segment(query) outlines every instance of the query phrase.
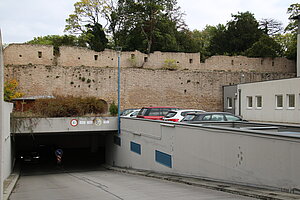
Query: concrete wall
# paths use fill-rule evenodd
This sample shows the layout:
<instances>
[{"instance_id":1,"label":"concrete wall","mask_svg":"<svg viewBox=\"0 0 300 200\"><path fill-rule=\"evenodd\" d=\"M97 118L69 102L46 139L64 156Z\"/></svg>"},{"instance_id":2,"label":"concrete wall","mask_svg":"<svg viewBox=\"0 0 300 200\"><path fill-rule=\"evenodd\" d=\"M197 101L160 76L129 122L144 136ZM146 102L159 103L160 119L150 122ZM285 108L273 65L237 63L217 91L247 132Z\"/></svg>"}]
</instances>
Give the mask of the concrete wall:
<instances>
[{"instance_id":1,"label":"concrete wall","mask_svg":"<svg viewBox=\"0 0 300 200\"><path fill-rule=\"evenodd\" d=\"M296 78L286 79L280 80L268 81L253 83L242 84L238 85L238 89L241 90L241 114L245 119L249 120L264 121L277 122L300 123L300 77ZM295 108L289 108L288 106L288 94L295 94ZM276 108L276 95L282 95L283 99L283 108ZM256 96L262 96L262 107L257 109L256 103ZM250 109L247 104L247 97L252 97L253 101L253 105Z\"/></svg>"},{"instance_id":2,"label":"concrete wall","mask_svg":"<svg viewBox=\"0 0 300 200\"><path fill-rule=\"evenodd\" d=\"M238 105L237 102L237 94L238 96L237 89L237 85L231 85L233 86L229 86L223 87L223 104L224 112L229 112L233 114L236 114L236 106Z\"/></svg>"},{"instance_id":3,"label":"concrete wall","mask_svg":"<svg viewBox=\"0 0 300 200\"><path fill-rule=\"evenodd\" d=\"M76 132L102 132L117 131L117 117L66 117L64 118L13 118L11 129L11 133L17 134L40 133L55 133Z\"/></svg>"},{"instance_id":4,"label":"concrete wall","mask_svg":"<svg viewBox=\"0 0 300 200\"><path fill-rule=\"evenodd\" d=\"M15 161L13 145L10 132L10 113L12 112L13 104L5 102L4 103L4 116L5 116L3 120L4 126L4 131L2 136L3 140L3 178L6 179L11 173L13 169L14 161Z\"/></svg>"},{"instance_id":5,"label":"concrete wall","mask_svg":"<svg viewBox=\"0 0 300 200\"><path fill-rule=\"evenodd\" d=\"M122 118L121 123L121 136L108 136L106 153L107 152L106 160L108 164L123 167L190 176L202 177L210 179L249 185L254 185L262 187L272 187L284 189L291 191L296 188L300 190L300 174L298 170L300 167L300 161L298 158L300 151L300 139L299 134L292 137L260 132L248 131L242 131L237 129L210 127L169 123L137 119L128 119ZM157 151L163 154L157 155Z\"/></svg>"}]
</instances>

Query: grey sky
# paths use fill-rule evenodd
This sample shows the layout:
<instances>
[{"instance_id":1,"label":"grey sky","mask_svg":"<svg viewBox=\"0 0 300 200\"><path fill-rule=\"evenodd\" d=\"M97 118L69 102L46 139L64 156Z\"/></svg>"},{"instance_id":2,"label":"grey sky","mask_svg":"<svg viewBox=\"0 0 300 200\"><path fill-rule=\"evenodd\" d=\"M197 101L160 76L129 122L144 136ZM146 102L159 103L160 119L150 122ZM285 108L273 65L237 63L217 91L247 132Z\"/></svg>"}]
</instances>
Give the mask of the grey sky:
<instances>
[{"instance_id":1,"label":"grey sky","mask_svg":"<svg viewBox=\"0 0 300 200\"><path fill-rule=\"evenodd\" d=\"M60 35L64 34L65 19L72 13L74 9L73 4L80 0L0 0L0 26L4 43L20 43L28 41L35 37L49 35ZM196 29L201 30L207 25L216 25L220 23L223 24L232 19L230 14L237 14L237 12L242 12L249 11L254 14L257 20L264 18L272 18L281 21L286 26L288 22L287 8L292 4L298 2L294 0L222 0L178 0L178 2L184 12L186 13L185 20L189 28L192 30Z\"/></svg>"}]
</instances>

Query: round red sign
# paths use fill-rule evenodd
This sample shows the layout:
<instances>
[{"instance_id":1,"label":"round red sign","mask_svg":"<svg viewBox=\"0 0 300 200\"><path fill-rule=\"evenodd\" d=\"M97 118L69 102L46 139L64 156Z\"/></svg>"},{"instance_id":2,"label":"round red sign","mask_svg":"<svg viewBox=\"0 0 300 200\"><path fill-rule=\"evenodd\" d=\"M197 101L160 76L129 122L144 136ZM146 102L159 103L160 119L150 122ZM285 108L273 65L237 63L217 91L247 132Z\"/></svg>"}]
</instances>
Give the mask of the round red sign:
<instances>
[{"instance_id":1,"label":"round red sign","mask_svg":"<svg viewBox=\"0 0 300 200\"><path fill-rule=\"evenodd\" d=\"M76 119L72 119L70 122L71 126L75 127L76 126L78 125L78 120Z\"/></svg>"}]
</instances>

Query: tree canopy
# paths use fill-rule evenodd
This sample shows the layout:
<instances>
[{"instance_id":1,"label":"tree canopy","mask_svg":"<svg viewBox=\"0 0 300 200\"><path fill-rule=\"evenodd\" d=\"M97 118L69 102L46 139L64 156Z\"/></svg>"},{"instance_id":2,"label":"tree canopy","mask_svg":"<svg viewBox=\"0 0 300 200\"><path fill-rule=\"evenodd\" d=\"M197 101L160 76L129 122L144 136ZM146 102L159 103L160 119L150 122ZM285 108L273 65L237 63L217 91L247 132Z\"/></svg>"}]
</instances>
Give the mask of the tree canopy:
<instances>
[{"instance_id":1,"label":"tree canopy","mask_svg":"<svg viewBox=\"0 0 300 200\"><path fill-rule=\"evenodd\" d=\"M296 34L297 25L295 20L291 20L288 26L283 30L282 23L275 19L267 18L257 20L252 12L239 12L236 14L232 14L232 19L225 24L219 24L215 26L208 25L202 30L189 30L184 20L184 15L177 3L177 0L79 0L74 6L74 11L66 20L65 31L71 34L62 36L47 36L35 38L28 43L51 44L55 46L65 45L86 46L96 51L101 51L107 48L114 48L120 45L124 51L131 51L138 50L145 53L150 53L154 51L183 52L200 52L202 62L209 56L218 55L242 55L254 57L269 57L282 56L292 59L296 59L296 43L297 39ZM287 8L287 13L292 17L300 14L300 4L296 3Z\"/></svg>"}]
</instances>

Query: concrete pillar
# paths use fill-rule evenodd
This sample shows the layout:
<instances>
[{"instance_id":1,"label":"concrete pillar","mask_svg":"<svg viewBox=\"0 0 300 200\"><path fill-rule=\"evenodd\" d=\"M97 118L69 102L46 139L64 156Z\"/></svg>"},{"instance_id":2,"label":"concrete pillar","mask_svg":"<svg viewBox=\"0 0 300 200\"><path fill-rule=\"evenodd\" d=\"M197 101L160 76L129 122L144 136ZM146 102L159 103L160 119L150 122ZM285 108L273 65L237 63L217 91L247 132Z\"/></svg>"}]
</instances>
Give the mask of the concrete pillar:
<instances>
[{"instance_id":1,"label":"concrete pillar","mask_svg":"<svg viewBox=\"0 0 300 200\"><path fill-rule=\"evenodd\" d=\"M3 143L4 125L4 70L3 51L2 40L1 29L0 31L0 152L1 150L0 155L0 200L4 199L3 198L3 160Z\"/></svg>"},{"instance_id":2,"label":"concrete pillar","mask_svg":"<svg viewBox=\"0 0 300 200\"><path fill-rule=\"evenodd\" d=\"M297 77L300 77L300 20L298 17L298 24L297 39Z\"/></svg>"},{"instance_id":3,"label":"concrete pillar","mask_svg":"<svg viewBox=\"0 0 300 200\"><path fill-rule=\"evenodd\" d=\"M297 20L298 25L297 36L297 59L296 57L297 61L297 77L300 77L300 15L290 18L296 20Z\"/></svg>"}]
</instances>

